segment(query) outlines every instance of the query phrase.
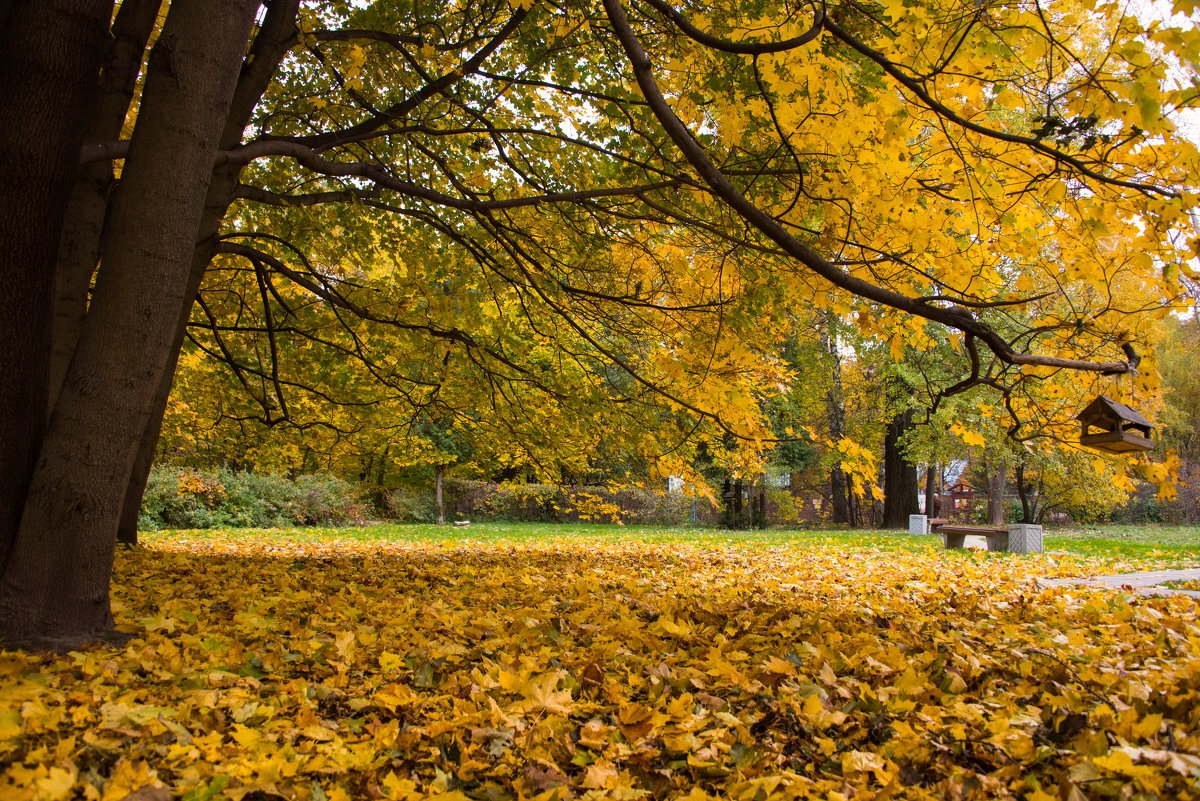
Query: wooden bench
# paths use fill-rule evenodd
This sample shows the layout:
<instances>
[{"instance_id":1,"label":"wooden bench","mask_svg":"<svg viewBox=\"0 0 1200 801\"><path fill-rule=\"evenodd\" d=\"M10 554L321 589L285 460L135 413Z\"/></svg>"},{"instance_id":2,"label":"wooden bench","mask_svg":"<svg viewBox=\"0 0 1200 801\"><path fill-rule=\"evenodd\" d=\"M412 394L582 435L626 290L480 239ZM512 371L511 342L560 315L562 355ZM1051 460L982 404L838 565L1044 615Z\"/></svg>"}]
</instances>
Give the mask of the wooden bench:
<instances>
[{"instance_id":1,"label":"wooden bench","mask_svg":"<svg viewBox=\"0 0 1200 801\"><path fill-rule=\"evenodd\" d=\"M982 536L986 538L989 551L1006 551L1008 547L1008 528L977 527L963 526L931 522L931 530L942 535L945 549L959 549L964 547L965 537L969 535Z\"/></svg>"}]
</instances>

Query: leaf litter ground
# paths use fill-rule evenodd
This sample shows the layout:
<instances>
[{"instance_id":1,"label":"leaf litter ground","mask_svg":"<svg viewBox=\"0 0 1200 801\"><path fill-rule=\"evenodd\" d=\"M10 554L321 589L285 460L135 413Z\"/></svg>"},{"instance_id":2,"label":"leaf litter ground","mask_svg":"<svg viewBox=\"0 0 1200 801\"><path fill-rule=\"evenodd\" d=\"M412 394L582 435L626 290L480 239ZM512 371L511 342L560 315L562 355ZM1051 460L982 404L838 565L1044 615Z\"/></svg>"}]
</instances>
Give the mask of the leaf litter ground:
<instances>
[{"instance_id":1,"label":"leaf litter ground","mask_svg":"<svg viewBox=\"0 0 1200 801\"><path fill-rule=\"evenodd\" d=\"M1147 599L1115 591L1036 588L1033 578L1078 576L1157 566L1075 555L1025 556L837 544L768 548L563 535L540 541L369 541L331 532L318 536L279 531L165 534L117 556L113 602L120 627L139 633L127 646L53 656L0 652L0 799L165 799L447 799L868 798L1183 799L1200 797L1200 630L1191 598Z\"/></svg>"}]
</instances>

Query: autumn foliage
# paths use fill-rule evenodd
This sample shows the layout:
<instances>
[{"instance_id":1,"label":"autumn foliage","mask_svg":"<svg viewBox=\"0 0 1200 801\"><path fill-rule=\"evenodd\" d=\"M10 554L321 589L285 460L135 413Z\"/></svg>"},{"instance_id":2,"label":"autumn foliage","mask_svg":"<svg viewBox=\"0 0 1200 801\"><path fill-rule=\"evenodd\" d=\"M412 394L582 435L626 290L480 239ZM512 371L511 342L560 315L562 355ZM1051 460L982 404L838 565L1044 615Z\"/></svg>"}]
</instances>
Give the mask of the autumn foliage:
<instances>
[{"instance_id":1,"label":"autumn foliage","mask_svg":"<svg viewBox=\"0 0 1200 801\"><path fill-rule=\"evenodd\" d=\"M152 535L149 546L118 553L113 598L119 627L137 633L127 645L45 657L12 650L0 655L0 796L6 799L210 799L473 799L666 798L1022 798L1026 799L1195 798L1200 767L1200 631L1191 599L1143 599L1117 591L1038 589L1033 577L1092 574L1123 568L1094 558L947 553L928 546L759 548L568 537L540 544L372 540L279 530Z\"/></svg>"},{"instance_id":2,"label":"autumn foliage","mask_svg":"<svg viewBox=\"0 0 1200 801\"><path fill-rule=\"evenodd\" d=\"M470 451L482 474L554 479L590 473L597 450L632 478L701 480L700 457L735 476L761 474L766 451L785 436L823 453L834 484L869 504L876 472L869 446L840 421L837 369L824 391L804 381L833 358L791 368L778 356L789 342L831 356L876 344L898 363L924 355L945 367L926 373L916 406L887 414L949 414L967 446L1002 434L1016 456L1055 460L1082 400L1099 393L1149 409L1161 393L1153 361L1154 321L1183 310L1194 292L1198 150L1184 128L1196 109L1200 37L1190 24L1148 20L1125 3L933 0L821 4L742 0L417 3L226 0L64 0L0 5L0 227L0 338L6 343L0 393L0 639L79 643L112 628L107 592L117 533L131 539L156 444L190 451L195 463L249 462L261 467L379 477L387 464L442 473ZM828 431L769 405L827 398ZM1169 457L1128 468L1165 487L1178 464ZM1176 0L1171 10L1193 16L1195 0Z\"/></svg>"}]
</instances>

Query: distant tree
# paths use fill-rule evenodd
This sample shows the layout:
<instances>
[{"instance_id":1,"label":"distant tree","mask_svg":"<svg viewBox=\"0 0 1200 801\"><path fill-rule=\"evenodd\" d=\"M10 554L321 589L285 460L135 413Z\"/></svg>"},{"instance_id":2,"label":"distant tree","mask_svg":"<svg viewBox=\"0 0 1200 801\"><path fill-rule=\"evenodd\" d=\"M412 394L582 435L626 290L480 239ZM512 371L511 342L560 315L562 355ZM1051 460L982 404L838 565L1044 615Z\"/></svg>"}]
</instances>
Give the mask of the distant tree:
<instances>
[{"instance_id":1,"label":"distant tree","mask_svg":"<svg viewBox=\"0 0 1200 801\"><path fill-rule=\"evenodd\" d=\"M1158 349L1156 363L1164 387L1160 432L1161 447L1176 450L1181 457L1193 462L1200 462L1200 315L1194 311L1189 318L1167 317L1162 322L1164 333Z\"/></svg>"},{"instance_id":2,"label":"distant tree","mask_svg":"<svg viewBox=\"0 0 1200 801\"><path fill-rule=\"evenodd\" d=\"M889 422L884 442L884 454L882 465L884 475L882 528L907 528L909 516L919 512L918 499L919 483L916 463L908 457L907 435L914 430L915 409L907 408L894 414Z\"/></svg>"}]
</instances>

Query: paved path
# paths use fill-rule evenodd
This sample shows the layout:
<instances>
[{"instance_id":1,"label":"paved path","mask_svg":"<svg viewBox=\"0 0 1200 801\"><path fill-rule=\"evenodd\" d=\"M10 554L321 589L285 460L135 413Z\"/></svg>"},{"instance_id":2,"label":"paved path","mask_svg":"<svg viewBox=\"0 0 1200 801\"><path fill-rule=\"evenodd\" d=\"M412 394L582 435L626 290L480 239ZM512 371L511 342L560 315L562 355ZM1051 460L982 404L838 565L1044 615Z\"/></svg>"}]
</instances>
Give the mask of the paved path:
<instances>
[{"instance_id":1,"label":"paved path","mask_svg":"<svg viewBox=\"0 0 1200 801\"><path fill-rule=\"evenodd\" d=\"M1147 595L1178 595L1200 599L1200 591L1181 590L1158 586L1165 582L1194 579L1200 579L1200 568L1156 571L1098 576L1089 578L1037 579L1038 585L1044 588L1070 586L1121 589L1127 588L1136 594ZM965 537L965 548L986 549L987 543L986 538L972 535Z\"/></svg>"},{"instance_id":2,"label":"paved path","mask_svg":"<svg viewBox=\"0 0 1200 801\"><path fill-rule=\"evenodd\" d=\"M1138 594L1149 595L1180 595L1200 599L1200 591L1179 590L1158 586L1165 582L1200 579L1200 567L1191 569L1169 570L1133 573L1097 576L1092 578L1038 579L1039 586L1046 587L1079 586L1105 588L1129 589Z\"/></svg>"}]
</instances>

